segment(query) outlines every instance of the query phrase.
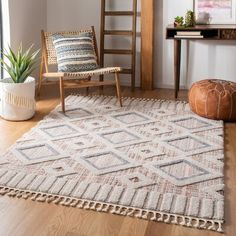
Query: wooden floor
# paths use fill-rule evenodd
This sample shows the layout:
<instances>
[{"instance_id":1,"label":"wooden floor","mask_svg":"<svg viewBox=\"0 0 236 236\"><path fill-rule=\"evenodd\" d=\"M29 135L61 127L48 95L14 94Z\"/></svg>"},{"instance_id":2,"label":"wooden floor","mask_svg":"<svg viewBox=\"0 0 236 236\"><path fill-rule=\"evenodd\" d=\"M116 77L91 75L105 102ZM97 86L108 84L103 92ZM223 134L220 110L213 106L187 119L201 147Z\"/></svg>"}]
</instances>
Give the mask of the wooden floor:
<instances>
[{"instance_id":1,"label":"wooden floor","mask_svg":"<svg viewBox=\"0 0 236 236\"><path fill-rule=\"evenodd\" d=\"M136 219L128 217L117 216L106 213L102 213L58 206L51 204L33 202L29 200L25 200L6 197L0 197L0 236L42 236L46 235L53 236L111 236L113 235L124 236L211 236L220 235L221 234L209 231L187 228L179 226ZM226 190L225 195L226 205L225 210L226 214L225 235L232 236L236 236L236 140L236 124L228 124L225 127L225 172ZM42 92L41 99L37 104L37 114L32 120L25 122L8 122L0 119L0 153L3 154L9 146L13 144L19 137L35 125L59 103L57 86L49 87ZM174 95L173 90L156 90L149 92L145 92L138 90L131 93L129 88L123 88L123 96L128 96L167 99L173 99ZM180 91L180 100L187 100L187 91ZM104 94L109 95L114 95L114 89L105 89Z\"/></svg>"}]
</instances>

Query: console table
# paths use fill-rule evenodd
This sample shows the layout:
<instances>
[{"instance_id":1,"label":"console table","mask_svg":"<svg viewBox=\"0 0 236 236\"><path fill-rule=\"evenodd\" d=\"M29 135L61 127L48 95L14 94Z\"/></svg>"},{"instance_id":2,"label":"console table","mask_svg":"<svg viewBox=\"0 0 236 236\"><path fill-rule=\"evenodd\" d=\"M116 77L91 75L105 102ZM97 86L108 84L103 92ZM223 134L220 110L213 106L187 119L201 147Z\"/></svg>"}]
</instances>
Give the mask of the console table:
<instances>
[{"instance_id":1,"label":"console table","mask_svg":"<svg viewBox=\"0 0 236 236\"><path fill-rule=\"evenodd\" d=\"M173 25L169 25L166 29L166 39L170 39L174 40L174 69L175 91L175 98L177 98L179 89L180 79L181 54L181 41L184 40L236 40L236 25L198 25L194 27L189 28L179 27L174 27ZM200 32L202 37L202 38L196 36L196 37L190 35L186 36L181 36L180 31L183 35L185 31L186 32ZM177 39L177 34L180 34Z\"/></svg>"}]
</instances>

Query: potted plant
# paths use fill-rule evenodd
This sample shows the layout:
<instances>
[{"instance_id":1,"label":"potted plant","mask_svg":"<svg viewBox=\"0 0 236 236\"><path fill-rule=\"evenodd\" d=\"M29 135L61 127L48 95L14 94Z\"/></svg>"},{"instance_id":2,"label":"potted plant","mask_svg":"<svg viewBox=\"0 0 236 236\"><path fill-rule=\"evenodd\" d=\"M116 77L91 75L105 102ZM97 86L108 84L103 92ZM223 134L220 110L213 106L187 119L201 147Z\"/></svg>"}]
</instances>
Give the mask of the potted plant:
<instances>
[{"instance_id":1,"label":"potted plant","mask_svg":"<svg viewBox=\"0 0 236 236\"><path fill-rule=\"evenodd\" d=\"M174 26L176 27L180 27L184 25L184 18L181 16L176 16L174 20Z\"/></svg>"},{"instance_id":2,"label":"potted plant","mask_svg":"<svg viewBox=\"0 0 236 236\"><path fill-rule=\"evenodd\" d=\"M5 60L1 60L2 66L7 72L10 77L0 80L0 116L6 120L17 121L27 120L33 117L35 113L35 79L30 76L34 69L34 66L36 62L36 58L39 52L39 50L31 53L32 46L23 53L22 44L15 54L9 46L9 49L2 52L2 54Z\"/></svg>"},{"instance_id":3,"label":"potted plant","mask_svg":"<svg viewBox=\"0 0 236 236\"><path fill-rule=\"evenodd\" d=\"M188 10L185 17L185 26L188 27L194 27L195 25L195 13L193 11L189 10Z\"/></svg>"}]
</instances>

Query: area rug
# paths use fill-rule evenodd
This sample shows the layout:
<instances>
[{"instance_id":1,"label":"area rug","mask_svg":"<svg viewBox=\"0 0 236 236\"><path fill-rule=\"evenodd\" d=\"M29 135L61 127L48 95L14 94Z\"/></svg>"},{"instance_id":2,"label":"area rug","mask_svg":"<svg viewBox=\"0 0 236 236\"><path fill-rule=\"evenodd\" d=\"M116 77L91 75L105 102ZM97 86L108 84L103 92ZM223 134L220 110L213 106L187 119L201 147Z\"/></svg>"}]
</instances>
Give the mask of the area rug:
<instances>
[{"instance_id":1,"label":"area rug","mask_svg":"<svg viewBox=\"0 0 236 236\"><path fill-rule=\"evenodd\" d=\"M223 122L204 119L191 113L187 103L144 99L124 98L124 107L120 108L115 97L89 96L69 96L66 101L67 113L63 114L59 106L35 127L14 144L0 159L0 194L47 203L52 203L127 216L131 216L154 221L177 224L185 226L222 232L222 224L224 220L223 164L224 154Z\"/></svg>"}]
</instances>

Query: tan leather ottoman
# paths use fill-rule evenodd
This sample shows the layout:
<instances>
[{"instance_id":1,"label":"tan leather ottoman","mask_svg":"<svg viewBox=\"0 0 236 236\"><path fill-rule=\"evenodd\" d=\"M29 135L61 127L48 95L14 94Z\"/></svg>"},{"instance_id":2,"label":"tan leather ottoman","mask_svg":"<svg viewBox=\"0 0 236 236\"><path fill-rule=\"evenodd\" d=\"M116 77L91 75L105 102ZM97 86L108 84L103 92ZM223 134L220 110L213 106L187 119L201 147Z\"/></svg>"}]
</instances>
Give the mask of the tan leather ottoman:
<instances>
[{"instance_id":1,"label":"tan leather ottoman","mask_svg":"<svg viewBox=\"0 0 236 236\"><path fill-rule=\"evenodd\" d=\"M200 116L211 119L229 121L236 121L236 83L228 81L219 80L213 79L207 79L209 80L204 80L194 83L190 90L189 95L189 101L190 107L192 111Z\"/></svg>"}]
</instances>

